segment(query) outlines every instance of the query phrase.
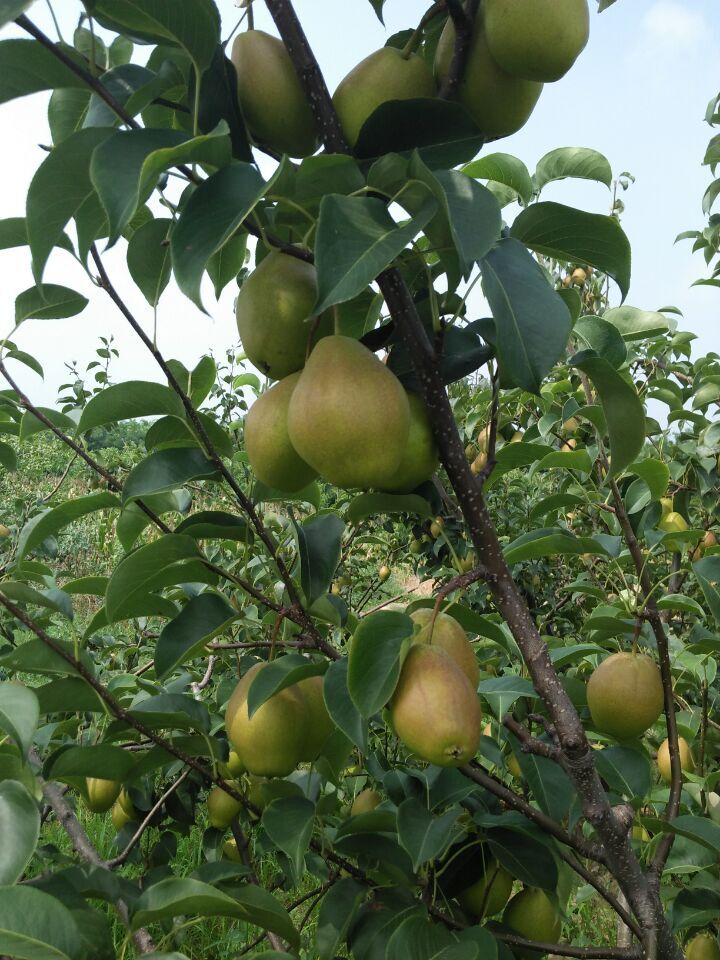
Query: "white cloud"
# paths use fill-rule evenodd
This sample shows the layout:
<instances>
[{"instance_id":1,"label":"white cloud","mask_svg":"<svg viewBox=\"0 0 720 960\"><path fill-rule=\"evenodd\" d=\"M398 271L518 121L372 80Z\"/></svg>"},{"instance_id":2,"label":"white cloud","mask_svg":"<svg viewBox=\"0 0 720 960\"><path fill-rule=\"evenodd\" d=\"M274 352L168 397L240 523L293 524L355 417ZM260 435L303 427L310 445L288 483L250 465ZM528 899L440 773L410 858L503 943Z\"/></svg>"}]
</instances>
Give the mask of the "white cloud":
<instances>
[{"instance_id":1,"label":"white cloud","mask_svg":"<svg viewBox=\"0 0 720 960\"><path fill-rule=\"evenodd\" d=\"M701 43L706 33L705 19L702 13L688 8L687 3L683 4L677 0L658 0L645 15L642 22L642 42L653 47L662 47L677 52L693 47Z\"/></svg>"}]
</instances>

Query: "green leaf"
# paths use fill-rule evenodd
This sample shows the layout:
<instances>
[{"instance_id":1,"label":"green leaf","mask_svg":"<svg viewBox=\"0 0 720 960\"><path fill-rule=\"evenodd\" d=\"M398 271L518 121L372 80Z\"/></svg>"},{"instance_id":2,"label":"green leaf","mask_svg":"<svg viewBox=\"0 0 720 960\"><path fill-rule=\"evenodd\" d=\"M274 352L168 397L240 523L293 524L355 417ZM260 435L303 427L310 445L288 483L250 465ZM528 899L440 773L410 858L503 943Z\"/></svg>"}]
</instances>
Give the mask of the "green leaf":
<instances>
[{"instance_id":1,"label":"green leaf","mask_svg":"<svg viewBox=\"0 0 720 960\"><path fill-rule=\"evenodd\" d=\"M179 916L224 916L238 919L258 926L281 936L295 947L299 947L299 936L287 912L271 894L257 886L233 886L231 894L223 892L208 884L193 879L171 877L154 884L145 890L136 902L132 918L132 929L136 930L151 923Z\"/></svg>"},{"instance_id":2,"label":"green leaf","mask_svg":"<svg viewBox=\"0 0 720 960\"><path fill-rule=\"evenodd\" d=\"M171 238L171 248L174 272L180 290L201 309L203 309L200 291L201 280L208 261L230 240L263 195L266 185L255 167L249 164L236 162L220 170L195 189L182 211Z\"/></svg>"},{"instance_id":3,"label":"green leaf","mask_svg":"<svg viewBox=\"0 0 720 960\"><path fill-rule=\"evenodd\" d=\"M152 729L173 729L182 730L195 729L204 733L209 733L211 723L207 707L202 703L188 696L180 694L162 693L146 698L132 707L130 714ZM113 730L119 729L124 732L129 727L122 721L117 721L113 726Z\"/></svg>"},{"instance_id":4,"label":"green leaf","mask_svg":"<svg viewBox=\"0 0 720 960\"><path fill-rule=\"evenodd\" d=\"M76 669L63 656L48 647L42 640L33 638L27 641L16 648L12 648L0 655L0 666L12 671L54 675L76 675ZM76 654L75 644L65 641L56 640L56 645L69 656L75 658ZM91 659L87 653L81 650L78 658L90 672L94 674L94 667ZM7 584L2 584L2 593L7 593Z\"/></svg>"},{"instance_id":5,"label":"green leaf","mask_svg":"<svg viewBox=\"0 0 720 960\"><path fill-rule=\"evenodd\" d=\"M21 960L77 960L81 955L81 937L73 915L56 897L27 885L0 887L0 953Z\"/></svg>"},{"instance_id":6,"label":"green leaf","mask_svg":"<svg viewBox=\"0 0 720 960\"><path fill-rule=\"evenodd\" d=\"M36 803L22 783L9 779L0 782L0 835L4 838L0 848L0 885L13 884L19 879L32 856L39 837L40 827L40 813Z\"/></svg>"},{"instance_id":7,"label":"green leaf","mask_svg":"<svg viewBox=\"0 0 720 960\"><path fill-rule=\"evenodd\" d=\"M184 0L181 5L163 0L95 0L91 12L101 24L116 32L124 34L135 40L157 44L167 44L181 47L188 55L198 70L204 70L211 62L219 39L220 19L214 0Z\"/></svg>"},{"instance_id":8,"label":"green leaf","mask_svg":"<svg viewBox=\"0 0 720 960\"><path fill-rule=\"evenodd\" d=\"M109 233L108 247L114 245L142 202L146 199L155 187L161 173L170 167L180 164L202 163L215 168L226 166L231 160L231 146L227 133L227 125L223 125L212 134L191 138L183 132L171 130L143 129L116 132L94 151L90 165L90 176L108 217Z\"/></svg>"},{"instance_id":9,"label":"green leaf","mask_svg":"<svg viewBox=\"0 0 720 960\"><path fill-rule=\"evenodd\" d=\"M70 288L54 284L45 284L41 287L35 286L28 289L18 295L15 301L15 322L17 326L28 319L63 319L75 316L82 312L88 304L88 299Z\"/></svg>"},{"instance_id":10,"label":"green leaf","mask_svg":"<svg viewBox=\"0 0 720 960\"><path fill-rule=\"evenodd\" d=\"M37 433L41 432L49 428L31 412L29 410L23 414L20 424L19 439L22 441ZM71 434L75 432L76 426L75 421L65 414L49 408L41 407L37 407L38 411L44 415L48 420L66 433Z\"/></svg>"},{"instance_id":11,"label":"green leaf","mask_svg":"<svg viewBox=\"0 0 720 960\"><path fill-rule=\"evenodd\" d=\"M662 828L664 832L669 832L681 836L698 843L720 856L720 826L709 819L696 815L688 814L679 816L669 822L662 822Z\"/></svg>"},{"instance_id":12,"label":"green leaf","mask_svg":"<svg viewBox=\"0 0 720 960\"><path fill-rule=\"evenodd\" d=\"M79 130L83 128L91 98L89 90L86 86L84 89L64 88L57 88L51 95L48 107L48 120L53 144L57 145Z\"/></svg>"},{"instance_id":13,"label":"green leaf","mask_svg":"<svg viewBox=\"0 0 720 960\"><path fill-rule=\"evenodd\" d=\"M670 470L665 462L655 459L650 458L634 463L628 468L628 472L637 475L647 484L653 500L657 500L666 494L670 478Z\"/></svg>"},{"instance_id":14,"label":"green leaf","mask_svg":"<svg viewBox=\"0 0 720 960\"><path fill-rule=\"evenodd\" d=\"M28 191L26 205L27 234L33 261L33 272L36 282L40 283L51 250L61 243L65 226L71 217L75 216L83 205L94 193L89 172L90 161L93 151L105 140L113 134L113 130L106 128L90 128L77 131L55 147L35 172Z\"/></svg>"},{"instance_id":15,"label":"green leaf","mask_svg":"<svg viewBox=\"0 0 720 960\"><path fill-rule=\"evenodd\" d=\"M365 493L354 497L348 506L347 519L350 524L357 526L370 517L380 514L403 513L428 518L435 516L430 505L422 496L410 494L403 495L378 493Z\"/></svg>"},{"instance_id":16,"label":"green leaf","mask_svg":"<svg viewBox=\"0 0 720 960\"><path fill-rule=\"evenodd\" d=\"M607 551L593 537L577 537L564 528L555 527L531 531L517 538L505 547L504 553L507 564L513 564L526 560L552 556L580 555L587 553L595 555L607 556Z\"/></svg>"},{"instance_id":17,"label":"green leaf","mask_svg":"<svg viewBox=\"0 0 720 960\"><path fill-rule=\"evenodd\" d=\"M324 700L331 718L336 725L363 753L367 753L368 737L367 724L351 698L348 689L348 658L344 657L331 663L325 675L323 690Z\"/></svg>"},{"instance_id":18,"label":"green leaf","mask_svg":"<svg viewBox=\"0 0 720 960\"><path fill-rule=\"evenodd\" d=\"M142 381L126 381L108 387L89 400L82 413L78 426L78 433L82 434L94 428L118 421L164 415L184 416L184 410L181 399L170 387L157 383Z\"/></svg>"},{"instance_id":19,"label":"green leaf","mask_svg":"<svg viewBox=\"0 0 720 960\"><path fill-rule=\"evenodd\" d=\"M217 251L211 256L207 263L207 272L213 284L216 299L219 300L221 293L230 282L238 276L244 265L247 251L248 233L241 233L232 237Z\"/></svg>"},{"instance_id":20,"label":"green leaf","mask_svg":"<svg viewBox=\"0 0 720 960\"><path fill-rule=\"evenodd\" d=\"M594 316L583 316L573 326L573 335L581 340L583 344L608 361L615 368L621 367L627 359L627 348L616 326L610 323L606 319Z\"/></svg>"},{"instance_id":21,"label":"green leaf","mask_svg":"<svg viewBox=\"0 0 720 960\"><path fill-rule=\"evenodd\" d=\"M0 27L15 19L27 9L28 9L35 0L0 0Z\"/></svg>"},{"instance_id":22,"label":"green leaf","mask_svg":"<svg viewBox=\"0 0 720 960\"><path fill-rule=\"evenodd\" d=\"M116 534L125 552L129 551L135 543L142 532L153 522L147 514L141 509L139 504L133 501L124 506L116 523ZM171 512L185 512L189 507L191 500L190 495L185 489L147 496L142 503L159 516Z\"/></svg>"},{"instance_id":23,"label":"green leaf","mask_svg":"<svg viewBox=\"0 0 720 960\"><path fill-rule=\"evenodd\" d=\"M478 689L480 694L489 704L496 718L500 721L509 710L514 702L523 697L538 698L532 684L529 680L512 675L506 675L501 677L495 678L481 682Z\"/></svg>"},{"instance_id":24,"label":"green leaf","mask_svg":"<svg viewBox=\"0 0 720 960\"><path fill-rule=\"evenodd\" d=\"M169 240L169 231L173 221L168 218L158 218L141 225L133 234L128 244L127 253L127 264L131 277L151 306L156 307L169 281L171 272L171 264Z\"/></svg>"},{"instance_id":25,"label":"green leaf","mask_svg":"<svg viewBox=\"0 0 720 960\"><path fill-rule=\"evenodd\" d=\"M464 167L462 172L466 175L474 178L487 180L502 184L507 187L526 204L532 199L533 191L532 179L526 166L522 161L511 155L499 152L492 154L488 154L473 161Z\"/></svg>"},{"instance_id":26,"label":"green leaf","mask_svg":"<svg viewBox=\"0 0 720 960\"><path fill-rule=\"evenodd\" d=\"M646 339L664 334L668 329L668 322L666 317L661 313L643 310L626 305L606 310L603 318L614 325L619 331L624 340L632 341Z\"/></svg>"},{"instance_id":27,"label":"green leaf","mask_svg":"<svg viewBox=\"0 0 720 960\"><path fill-rule=\"evenodd\" d=\"M0 104L40 91L66 87L85 88L86 83L36 40L24 39L8 39L0 42ZM78 64L83 66L83 59L70 47L61 44L62 51Z\"/></svg>"},{"instance_id":28,"label":"green leaf","mask_svg":"<svg viewBox=\"0 0 720 960\"><path fill-rule=\"evenodd\" d=\"M550 759L532 754L527 754L518 748L514 752L525 780L530 788L533 797L541 810L559 822L563 821L568 815L572 803L576 796L572 783L563 769Z\"/></svg>"},{"instance_id":29,"label":"green leaf","mask_svg":"<svg viewBox=\"0 0 720 960\"><path fill-rule=\"evenodd\" d=\"M7 443L0 442L0 464L7 470L11 472L17 470L17 455L15 449Z\"/></svg>"},{"instance_id":30,"label":"green leaf","mask_svg":"<svg viewBox=\"0 0 720 960\"><path fill-rule=\"evenodd\" d=\"M491 852L501 864L515 877L528 886L539 887L552 893L557 890L558 882L557 863L548 847L528 833L502 828L488 830L488 841Z\"/></svg>"},{"instance_id":31,"label":"green leaf","mask_svg":"<svg viewBox=\"0 0 720 960\"><path fill-rule=\"evenodd\" d=\"M100 510L119 507L119 501L117 497L107 492L103 492L82 497L67 502L55 508L47 510L28 521L22 529L18 538L17 549L17 556L20 560L48 537L56 534L67 525L82 517Z\"/></svg>"},{"instance_id":32,"label":"green leaf","mask_svg":"<svg viewBox=\"0 0 720 960\"><path fill-rule=\"evenodd\" d=\"M348 689L353 702L363 717L370 717L381 709L387 703L395 689L399 677L403 644L413 634L413 622L403 613L392 611L380 611L362 619L354 633L348 667Z\"/></svg>"},{"instance_id":33,"label":"green leaf","mask_svg":"<svg viewBox=\"0 0 720 960\"><path fill-rule=\"evenodd\" d=\"M536 252L556 259L588 264L606 273L616 281L624 298L630 286L631 254L629 241L616 219L610 216L592 214L553 202L542 202L530 206L519 214L511 229L511 235Z\"/></svg>"},{"instance_id":34,"label":"green leaf","mask_svg":"<svg viewBox=\"0 0 720 960\"><path fill-rule=\"evenodd\" d=\"M594 180L604 184L609 188L612 183L612 171L608 160L600 153L593 149L577 147L567 147L553 150L542 157L538 163L535 174L536 187L539 191L550 182L570 177Z\"/></svg>"},{"instance_id":35,"label":"green leaf","mask_svg":"<svg viewBox=\"0 0 720 960\"><path fill-rule=\"evenodd\" d=\"M178 615L164 627L156 643L154 659L155 673L158 680L162 680L182 663L199 655L204 649L204 645L224 630L237 616L237 612L221 595L208 591L191 598Z\"/></svg>"},{"instance_id":36,"label":"green leaf","mask_svg":"<svg viewBox=\"0 0 720 960\"><path fill-rule=\"evenodd\" d=\"M309 660L300 654L290 654L280 657L270 663L254 677L248 691L247 704L249 719L272 696L302 680L314 676L322 676L328 668L326 664Z\"/></svg>"},{"instance_id":37,"label":"green leaf","mask_svg":"<svg viewBox=\"0 0 720 960\"><path fill-rule=\"evenodd\" d=\"M262 816L262 825L268 835L278 848L284 852L292 862L296 876L301 877L304 872L304 858L309 846L314 827L315 805L305 797L282 797L272 801L265 809Z\"/></svg>"},{"instance_id":38,"label":"green leaf","mask_svg":"<svg viewBox=\"0 0 720 960\"><path fill-rule=\"evenodd\" d=\"M341 946L345 942L349 928L354 919L361 904L368 895L367 887L351 878L344 878L333 884L323 899L318 916L315 944L319 960L333 960Z\"/></svg>"},{"instance_id":39,"label":"green leaf","mask_svg":"<svg viewBox=\"0 0 720 960\"><path fill-rule=\"evenodd\" d=\"M72 711L104 712L105 708L96 691L81 678L73 676L60 678L44 684L36 689L41 714Z\"/></svg>"},{"instance_id":40,"label":"green leaf","mask_svg":"<svg viewBox=\"0 0 720 960\"><path fill-rule=\"evenodd\" d=\"M296 527L301 584L308 606L328 591L336 569L340 560L342 538L345 528L344 521L335 513L326 513L313 516Z\"/></svg>"},{"instance_id":41,"label":"green leaf","mask_svg":"<svg viewBox=\"0 0 720 960\"><path fill-rule=\"evenodd\" d=\"M59 779L79 777L98 777L104 779L123 781L128 778L135 764L134 755L123 749L106 743L82 746L71 746L58 752L48 764L45 773L48 778Z\"/></svg>"},{"instance_id":42,"label":"green leaf","mask_svg":"<svg viewBox=\"0 0 720 960\"><path fill-rule=\"evenodd\" d=\"M715 921L720 914L720 892L709 888L682 888L673 902L671 913L673 930L679 930L704 926Z\"/></svg>"},{"instance_id":43,"label":"green leaf","mask_svg":"<svg viewBox=\"0 0 720 960\"><path fill-rule=\"evenodd\" d=\"M199 511L182 521L175 529L175 533L183 533L198 540L207 539L218 539L235 540L249 544L253 542L254 537L253 532L244 517L229 514L219 511Z\"/></svg>"},{"instance_id":44,"label":"green leaf","mask_svg":"<svg viewBox=\"0 0 720 960\"><path fill-rule=\"evenodd\" d=\"M523 443L505 444L496 454L496 464L485 485L489 489L498 482L503 475L515 469L528 466L552 454L553 448L544 444L521 442Z\"/></svg>"},{"instance_id":45,"label":"green leaf","mask_svg":"<svg viewBox=\"0 0 720 960\"><path fill-rule=\"evenodd\" d=\"M122 496L123 503L151 494L174 490L192 480L213 478L217 476L217 466L206 457L202 450L194 447L163 449L147 457L131 470L123 487Z\"/></svg>"},{"instance_id":46,"label":"green leaf","mask_svg":"<svg viewBox=\"0 0 720 960\"><path fill-rule=\"evenodd\" d=\"M397 815L398 837L400 843L410 856L413 862L413 870L418 871L422 865L440 856L448 847L453 837L457 820L464 810L457 805L436 817L426 806L414 797L409 797L400 804Z\"/></svg>"},{"instance_id":47,"label":"green leaf","mask_svg":"<svg viewBox=\"0 0 720 960\"><path fill-rule=\"evenodd\" d=\"M651 765L645 752L631 747L615 746L596 751L595 761L598 771L603 778L614 791L630 800L636 797L643 798L649 793L652 782L652 774Z\"/></svg>"},{"instance_id":48,"label":"green leaf","mask_svg":"<svg viewBox=\"0 0 720 960\"><path fill-rule=\"evenodd\" d=\"M437 203L431 196L416 215L403 225L396 225L382 200L369 197L348 197L332 193L322 199L315 243L315 252L318 275L318 298L314 312L320 313L332 305L345 302L360 294L402 251L430 220L437 210Z\"/></svg>"},{"instance_id":49,"label":"green leaf","mask_svg":"<svg viewBox=\"0 0 720 960\"><path fill-rule=\"evenodd\" d=\"M187 536L168 534L128 554L117 566L109 580L105 600L108 616L111 622L122 618L124 611L132 609L133 602L163 587L188 582L214 583L217 577L209 571L202 559L195 540Z\"/></svg>"},{"instance_id":50,"label":"green leaf","mask_svg":"<svg viewBox=\"0 0 720 960\"><path fill-rule=\"evenodd\" d=\"M225 54L225 44L217 44L211 63L201 76L198 116L198 125L201 132L208 133L216 128L221 121L227 123L230 133L233 158L252 164L253 157L238 99L237 75L234 66ZM188 93L188 102L193 102L195 91L195 74L192 73Z\"/></svg>"},{"instance_id":51,"label":"green leaf","mask_svg":"<svg viewBox=\"0 0 720 960\"><path fill-rule=\"evenodd\" d=\"M707 604L716 622L720 625L720 590L718 586L720 582L720 555L705 556L697 562L692 563L692 569L701 588Z\"/></svg>"},{"instance_id":52,"label":"green leaf","mask_svg":"<svg viewBox=\"0 0 720 960\"><path fill-rule=\"evenodd\" d=\"M478 960L478 946L471 942L459 943L451 933L438 924L432 923L426 916L412 916L403 920L394 931L389 939L385 956L386 960Z\"/></svg>"},{"instance_id":53,"label":"green leaf","mask_svg":"<svg viewBox=\"0 0 720 960\"><path fill-rule=\"evenodd\" d=\"M643 405L634 387L621 377L604 358L584 354L580 354L571 360L572 365L580 369L589 376L600 398L607 425L610 444L611 464L610 477L616 477L636 459L642 450L645 439L645 413Z\"/></svg>"},{"instance_id":54,"label":"green leaf","mask_svg":"<svg viewBox=\"0 0 720 960\"><path fill-rule=\"evenodd\" d=\"M12 737L20 748L25 759L32 745L39 718L39 706L36 694L29 688L21 684L5 680L0 687L0 728Z\"/></svg>"},{"instance_id":55,"label":"green leaf","mask_svg":"<svg viewBox=\"0 0 720 960\"><path fill-rule=\"evenodd\" d=\"M504 388L518 387L537 394L543 380L565 349L571 329L570 315L562 300L549 284L543 271L522 245L514 239L502 239L481 264L483 290L491 308L495 322L494 346L497 352L501 383Z\"/></svg>"},{"instance_id":56,"label":"green leaf","mask_svg":"<svg viewBox=\"0 0 720 960\"><path fill-rule=\"evenodd\" d=\"M34 604L60 613L68 619L73 619L72 605L69 596L59 589L54 587L40 590L33 588L24 582L16 581L3 581L0 588L4 594L17 603L24 604Z\"/></svg>"}]
</instances>

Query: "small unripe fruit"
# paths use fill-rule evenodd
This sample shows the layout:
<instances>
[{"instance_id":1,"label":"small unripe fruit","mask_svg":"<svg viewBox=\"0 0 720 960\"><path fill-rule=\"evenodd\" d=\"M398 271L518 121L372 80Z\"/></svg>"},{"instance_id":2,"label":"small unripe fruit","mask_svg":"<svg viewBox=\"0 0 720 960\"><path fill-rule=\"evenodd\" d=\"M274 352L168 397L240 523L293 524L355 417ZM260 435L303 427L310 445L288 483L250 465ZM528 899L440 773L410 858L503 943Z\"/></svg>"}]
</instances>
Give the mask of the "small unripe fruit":
<instances>
[{"instance_id":1,"label":"small unripe fruit","mask_svg":"<svg viewBox=\"0 0 720 960\"><path fill-rule=\"evenodd\" d=\"M481 878L473 885L459 894L458 899L464 911L477 921L493 916L501 911L507 903L512 892L513 878L497 861L492 861Z\"/></svg>"},{"instance_id":2,"label":"small unripe fruit","mask_svg":"<svg viewBox=\"0 0 720 960\"><path fill-rule=\"evenodd\" d=\"M128 813L118 800L113 805L111 811L111 819L114 829L118 832L128 823L134 818L134 813Z\"/></svg>"},{"instance_id":3,"label":"small unripe fruit","mask_svg":"<svg viewBox=\"0 0 720 960\"><path fill-rule=\"evenodd\" d=\"M669 740L666 738L658 749L657 762L659 772L663 780L668 784L672 782L672 777L669 744ZM693 756L689 745L684 738L678 737L678 745L682 772L683 771L693 772L695 767Z\"/></svg>"},{"instance_id":4,"label":"small unripe fruit","mask_svg":"<svg viewBox=\"0 0 720 960\"><path fill-rule=\"evenodd\" d=\"M8 538L11 534L11 530L4 524L0 524L0 538Z\"/></svg>"},{"instance_id":5,"label":"small unripe fruit","mask_svg":"<svg viewBox=\"0 0 720 960\"><path fill-rule=\"evenodd\" d=\"M442 517L438 517L430 524L430 532L433 538L437 539L440 535L444 527L444 521Z\"/></svg>"},{"instance_id":6,"label":"small unripe fruit","mask_svg":"<svg viewBox=\"0 0 720 960\"><path fill-rule=\"evenodd\" d=\"M384 582L388 580L391 574L390 568L386 565L382 565L378 571L378 578L380 582Z\"/></svg>"},{"instance_id":7,"label":"small unripe fruit","mask_svg":"<svg viewBox=\"0 0 720 960\"><path fill-rule=\"evenodd\" d=\"M223 855L228 859L234 862L241 862L241 857L238 849L236 840L232 838L225 841L223 845Z\"/></svg>"},{"instance_id":8,"label":"small unripe fruit","mask_svg":"<svg viewBox=\"0 0 720 960\"><path fill-rule=\"evenodd\" d=\"M423 545L421 540L416 539L410 542L409 549L410 553L415 555L419 554L422 550Z\"/></svg>"},{"instance_id":9,"label":"small unripe fruit","mask_svg":"<svg viewBox=\"0 0 720 960\"><path fill-rule=\"evenodd\" d=\"M242 803L231 796L218 786L214 786L210 791L207 798L208 818L210 825L216 829L225 830L238 815L242 808ZM236 784L228 784L237 788Z\"/></svg>"},{"instance_id":10,"label":"small unripe fruit","mask_svg":"<svg viewBox=\"0 0 720 960\"><path fill-rule=\"evenodd\" d=\"M349 813L353 816L370 812L376 808L382 801L381 795L376 791L372 789L365 789L356 796L353 802Z\"/></svg>"},{"instance_id":11,"label":"small unripe fruit","mask_svg":"<svg viewBox=\"0 0 720 960\"><path fill-rule=\"evenodd\" d=\"M576 268L573 272L571 276L572 283L577 286L583 286L587 279L587 274L585 270L581 268Z\"/></svg>"}]
</instances>

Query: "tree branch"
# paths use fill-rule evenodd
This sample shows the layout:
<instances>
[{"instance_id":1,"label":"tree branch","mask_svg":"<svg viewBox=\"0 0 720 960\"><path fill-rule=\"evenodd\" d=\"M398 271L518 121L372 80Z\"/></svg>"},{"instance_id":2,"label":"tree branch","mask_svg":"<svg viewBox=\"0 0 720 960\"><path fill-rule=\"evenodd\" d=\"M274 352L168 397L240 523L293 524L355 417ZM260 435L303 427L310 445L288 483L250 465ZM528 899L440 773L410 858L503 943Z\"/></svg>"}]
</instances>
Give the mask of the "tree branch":
<instances>
[{"instance_id":1,"label":"tree branch","mask_svg":"<svg viewBox=\"0 0 720 960\"><path fill-rule=\"evenodd\" d=\"M474 21L479 4L479 0L471 0L466 11L463 7L461 0L447 0L447 8L455 29L455 41L453 53L448 73L444 79L439 92L439 98L448 100L454 99L465 71L467 60L472 44Z\"/></svg>"}]
</instances>

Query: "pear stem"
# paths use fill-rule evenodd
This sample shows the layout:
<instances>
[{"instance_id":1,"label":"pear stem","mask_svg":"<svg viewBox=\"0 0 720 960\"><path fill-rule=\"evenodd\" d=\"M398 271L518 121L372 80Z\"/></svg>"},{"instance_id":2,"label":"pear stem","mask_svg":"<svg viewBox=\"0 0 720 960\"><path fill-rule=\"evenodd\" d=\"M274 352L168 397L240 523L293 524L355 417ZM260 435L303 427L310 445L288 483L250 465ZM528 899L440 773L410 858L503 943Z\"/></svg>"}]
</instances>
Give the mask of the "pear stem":
<instances>
[{"instance_id":1,"label":"pear stem","mask_svg":"<svg viewBox=\"0 0 720 960\"><path fill-rule=\"evenodd\" d=\"M446 10L447 6L446 0L437 0L429 10L425 13L417 27L413 32L404 48L401 51L402 58L407 60L418 48L423 38L425 28L433 19Z\"/></svg>"},{"instance_id":2,"label":"pear stem","mask_svg":"<svg viewBox=\"0 0 720 960\"><path fill-rule=\"evenodd\" d=\"M247 7L247 24L248 30L254 30L254 21L253 0L248 0Z\"/></svg>"}]
</instances>

